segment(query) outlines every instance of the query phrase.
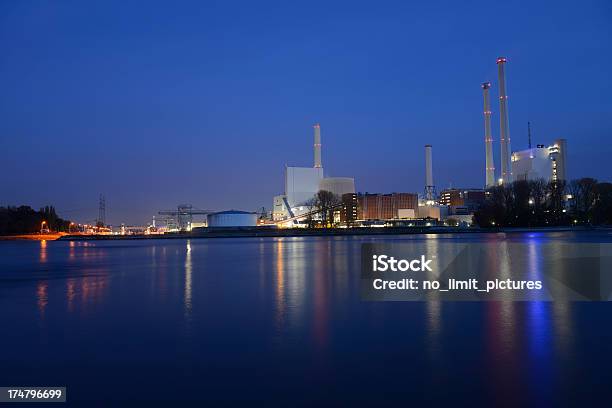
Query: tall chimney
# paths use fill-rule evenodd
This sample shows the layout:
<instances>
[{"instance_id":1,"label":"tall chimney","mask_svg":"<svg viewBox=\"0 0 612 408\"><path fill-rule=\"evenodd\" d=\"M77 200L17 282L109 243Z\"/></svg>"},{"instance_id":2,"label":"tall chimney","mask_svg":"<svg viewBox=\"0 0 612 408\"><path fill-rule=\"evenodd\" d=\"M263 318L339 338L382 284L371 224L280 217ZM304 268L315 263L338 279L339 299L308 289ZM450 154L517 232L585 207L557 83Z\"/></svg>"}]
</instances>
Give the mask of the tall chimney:
<instances>
[{"instance_id":1,"label":"tall chimney","mask_svg":"<svg viewBox=\"0 0 612 408\"><path fill-rule=\"evenodd\" d=\"M435 189L433 181L432 158L432 145L425 145L425 158L426 176L425 189L424 193L426 201L433 201L435 198Z\"/></svg>"},{"instance_id":2,"label":"tall chimney","mask_svg":"<svg viewBox=\"0 0 612 408\"><path fill-rule=\"evenodd\" d=\"M314 132L314 168L320 168L322 167L321 158L321 145L320 126L317 122L314 126L313 124Z\"/></svg>"},{"instance_id":3,"label":"tall chimney","mask_svg":"<svg viewBox=\"0 0 612 408\"><path fill-rule=\"evenodd\" d=\"M486 171L486 182L485 184L487 188L494 186L495 182L495 170L493 154L493 143L491 131L491 116L489 92L491 85L490 81L481 84L483 90L484 106L484 119L485 137Z\"/></svg>"},{"instance_id":4,"label":"tall chimney","mask_svg":"<svg viewBox=\"0 0 612 408\"><path fill-rule=\"evenodd\" d=\"M506 61L506 57L500 57L497 59L498 71L499 93L500 103L500 123L501 169L501 178L503 183L510 183L512 180L511 165L510 154L511 156L510 138L507 107L507 101L505 77L504 69Z\"/></svg>"}]
</instances>

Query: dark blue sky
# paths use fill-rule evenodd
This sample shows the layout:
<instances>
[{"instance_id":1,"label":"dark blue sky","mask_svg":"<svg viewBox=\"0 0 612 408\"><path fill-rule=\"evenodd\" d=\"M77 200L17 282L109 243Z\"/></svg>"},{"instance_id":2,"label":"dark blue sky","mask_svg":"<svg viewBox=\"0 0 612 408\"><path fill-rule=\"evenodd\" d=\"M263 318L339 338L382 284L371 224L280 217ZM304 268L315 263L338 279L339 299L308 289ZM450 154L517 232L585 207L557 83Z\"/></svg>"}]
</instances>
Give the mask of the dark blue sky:
<instances>
[{"instance_id":1,"label":"dark blue sky","mask_svg":"<svg viewBox=\"0 0 612 408\"><path fill-rule=\"evenodd\" d=\"M283 165L312 165L312 122L322 123L323 163L328 176L354 176L359 192L423 191L423 144L433 144L435 185L440 189L447 186L480 187L484 182L484 156L481 81L493 82L493 124L496 158L500 147L495 57L506 55L512 149L527 147L526 122L531 120L534 143L549 143L560 136L568 139L570 177L590 176L610 180L612 151L612 9L609 1L557 1L551 2L422 2L301 2L207 1L155 2L7 1L0 3L0 204L56 205L61 215L84 222L96 219L98 194L106 194L108 222L144 223L158 210L186 202L201 208L254 210L262 206L271 207L272 196L283 191Z\"/></svg>"}]
</instances>

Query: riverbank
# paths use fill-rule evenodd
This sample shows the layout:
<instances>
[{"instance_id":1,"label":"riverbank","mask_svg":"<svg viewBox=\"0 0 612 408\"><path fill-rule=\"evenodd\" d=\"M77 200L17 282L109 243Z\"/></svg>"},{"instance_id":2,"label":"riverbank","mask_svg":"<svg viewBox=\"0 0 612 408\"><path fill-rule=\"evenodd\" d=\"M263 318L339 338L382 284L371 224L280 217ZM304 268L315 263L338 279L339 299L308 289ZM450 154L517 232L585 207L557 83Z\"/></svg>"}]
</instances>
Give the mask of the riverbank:
<instances>
[{"instance_id":1,"label":"riverbank","mask_svg":"<svg viewBox=\"0 0 612 408\"><path fill-rule=\"evenodd\" d=\"M44 241L57 240L66 235L66 233L51 233L47 234L25 234L4 236L0 236L0 240L9 241L23 240L30 241Z\"/></svg>"},{"instance_id":2,"label":"riverbank","mask_svg":"<svg viewBox=\"0 0 612 408\"><path fill-rule=\"evenodd\" d=\"M277 229L254 227L245 227L243 228L211 229L203 228L187 233L174 233L159 235L63 235L57 239L62 240L78 241L89 240L126 240L159 239L235 238L258 237L293 237L316 236L367 236L435 234L478 233L509 233L542 232L589 231L612 231L612 227L559 227L525 228L489 228L485 229L479 228L437 227L387 227L345 228L311 229L297 228Z\"/></svg>"}]
</instances>

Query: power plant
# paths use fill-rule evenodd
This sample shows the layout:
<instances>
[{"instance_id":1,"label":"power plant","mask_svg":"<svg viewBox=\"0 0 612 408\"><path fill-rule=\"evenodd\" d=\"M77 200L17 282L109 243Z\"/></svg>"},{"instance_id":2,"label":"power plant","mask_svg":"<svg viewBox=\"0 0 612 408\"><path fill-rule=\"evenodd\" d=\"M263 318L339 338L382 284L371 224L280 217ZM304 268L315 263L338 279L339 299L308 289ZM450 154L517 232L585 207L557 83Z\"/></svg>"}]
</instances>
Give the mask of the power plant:
<instances>
[{"instance_id":1,"label":"power plant","mask_svg":"<svg viewBox=\"0 0 612 408\"><path fill-rule=\"evenodd\" d=\"M425 183L422 196L410 192L376 193L356 193L354 177L327 177L322 162L321 124L315 123L313 127L313 167L284 166L284 193L274 197L272 211L257 222L255 213L231 210L219 212L206 211L208 227L222 226L244 227L265 224L272 226L292 227L311 226L313 220L335 224L342 223L346 226L362 226L433 225L451 220L466 225L470 224L472 215L486 198L486 190L474 188L447 188L438 196L434 181L432 144L424 144ZM504 56L496 59L498 73L500 121L500 168L499 180L496 176L491 119L492 115L490 98L491 82L482 82L485 154L485 189L501 184L508 184L520 180L535 180L558 181L567 179L566 165L567 143L565 139L558 139L550 146L539 145L531 148L531 134L529 126L529 145L527 150L511 152L505 69L507 61ZM159 214L177 216L179 231L192 229L192 209L181 205L178 211L164 212ZM321 210L321 199L317 194L322 191L329 192L333 198L325 210Z\"/></svg>"},{"instance_id":2,"label":"power plant","mask_svg":"<svg viewBox=\"0 0 612 408\"><path fill-rule=\"evenodd\" d=\"M312 167L284 166L284 193L274 196L272 209L269 213L263 210L260 215L254 212L232 210L224 211L200 210L188 204L180 204L176 210L159 211L165 227L153 225L145 228L144 233L185 232L214 228L299 227L318 225L342 225L346 227L427 226L444 224L453 225L470 225L474 213L486 199L488 189L500 184L509 184L516 181L542 180L552 182L567 180L567 140L559 138L551 145L531 145L531 127L528 121L528 149L515 152L511 151L505 70L507 60L504 56L497 58L500 128L500 172L497 179L494 155L490 93L492 88L491 82L481 82L484 124L485 166L484 188L446 188L438 195L434 181L432 144L424 144L425 183L422 196L409 192L371 193L356 193L355 179L351 177L329 177L325 172L322 161L321 124L313 124ZM98 223L103 224L105 220L105 199L100 195ZM122 235L135 231L141 227L122 227ZM193 220L194 215L205 216L205 220Z\"/></svg>"},{"instance_id":3,"label":"power plant","mask_svg":"<svg viewBox=\"0 0 612 408\"><path fill-rule=\"evenodd\" d=\"M313 124L314 135L314 156L313 167L301 167L285 166L285 189L284 194L275 196L273 200L272 221L285 221L289 224L296 224L301 216L304 216L312 211L313 203L318 192L322 190L329 191L340 197L344 194L355 193L355 185L354 178L346 177L325 177L322 163L321 134L320 124Z\"/></svg>"},{"instance_id":4,"label":"power plant","mask_svg":"<svg viewBox=\"0 0 612 408\"><path fill-rule=\"evenodd\" d=\"M511 151L508 113L505 68L507 61L506 57L499 57L496 61L498 69L498 76L500 107L500 151L501 171L499 183L509 183L521 180L542 180L555 182L567 179L566 165L567 159L567 139L558 139L550 146L546 147L542 144L538 144L536 148L532 148L531 141L531 127L528 121L528 149L515 152ZM484 82L481 86L483 90L485 139L485 187L489 188L495 185L495 169L493 155L493 140L491 132L491 116L489 90L491 86L490 82Z\"/></svg>"},{"instance_id":5,"label":"power plant","mask_svg":"<svg viewBox=\"0 0 612 408\"><path fill-rule=\"evenodd\" d=\"M422 196L409 192L371 193L356 193L354 177L331 177L325 174L322 158L321 124L312 124L313 134L312 167L284 166L284 193L274 196L272 210L268 213L264 210L260 216L253 212L231 210L227 211L196 210L190 205L180 205L177 210L159 212L166 220L166 231L186 231L216 228L287 227L311 227L319 223L326 226L337 225L348 227L422 226L444 225L470 225L474 213L486 199L488 189L500 184L509 184L515 181L543 180L551 182L567 180L567 140L557 138L551 146L539 144L533 148L531 144L531 127L528 123L529 144L526 150L511 152L508 105L505 71L507 60L504 56L496 59L498 75L499 112L500 172L497 176L494 156L491 101L492 82L481 82L484 124L485 166L484 188L446 188L438 195L434 181L432 144L424 144L425 183ZM194 222L193 215L206 215L206 222ZM153 225L152 230L162 230Z\"/></svg>"}]
</instances>

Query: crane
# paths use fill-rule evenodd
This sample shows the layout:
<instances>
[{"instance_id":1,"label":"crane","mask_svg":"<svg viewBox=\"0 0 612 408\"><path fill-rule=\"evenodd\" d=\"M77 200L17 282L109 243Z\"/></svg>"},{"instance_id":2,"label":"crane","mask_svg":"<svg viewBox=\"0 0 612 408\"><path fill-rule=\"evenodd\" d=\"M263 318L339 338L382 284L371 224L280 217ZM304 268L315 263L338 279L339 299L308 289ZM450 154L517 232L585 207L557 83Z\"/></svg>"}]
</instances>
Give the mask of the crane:
<instances>
[{"instance_id":1,"label":"crane","mask_svg":"<svg viewBox=\"0 0 612 408\"><path fill-rule=\"evenodd\" d=\"M193 215L204 215L216 212L212 210L204 210L195 208L190 204L182 204L177 206L177 210L163 210L158 212L159 215L163 215L169 218L172 217L177 220L177 228L181 231L190 231L193 219ZM168 218L167 221L168 224Z\"/></svg>"}]
</instances>

